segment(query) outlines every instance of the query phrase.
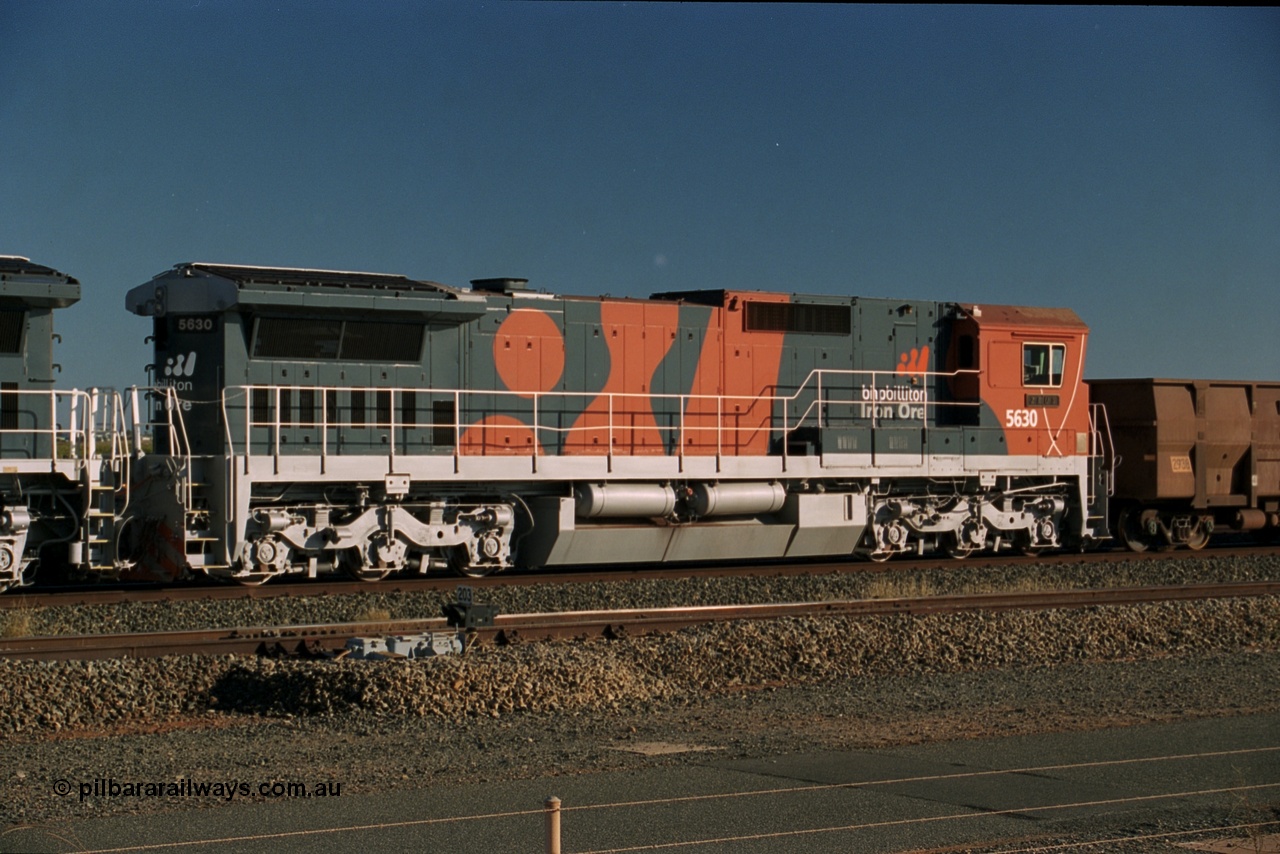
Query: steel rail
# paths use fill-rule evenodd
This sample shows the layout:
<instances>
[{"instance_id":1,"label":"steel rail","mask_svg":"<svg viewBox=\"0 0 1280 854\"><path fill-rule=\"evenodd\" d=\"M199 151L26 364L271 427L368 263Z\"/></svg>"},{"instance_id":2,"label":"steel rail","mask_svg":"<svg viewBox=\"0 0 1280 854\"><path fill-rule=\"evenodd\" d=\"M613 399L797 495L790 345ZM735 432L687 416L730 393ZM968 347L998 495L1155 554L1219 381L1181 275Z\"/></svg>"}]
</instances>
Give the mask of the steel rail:
<instances>
[{"instance_id":1,"label":"steel rail","mask_svg":"<svg viewBox=\"0 0 1280 854\"><path fill-rule=\"evenodd\" d=\"M1038 592L969 594L885 599L534 613L495 616L492 625L470 631L474 641L504 643L552 638L610 638L664 632L715 622L793 618L867 617L904 614L911 615L988 611L1065 609L1228 598L1247 598L1280 595L1280 582L1233 582L1212 584ZM343 648L350 637L385 637L451 630L443 617L429 619L123 634L54 636L0 639L0 658L49 660L162 657L171 655L332 654Z\"/></svg>"},{"instance_id":2,"label":"steel rail","mask_svg":"<svg viewBox=\"0 0 1280 854\"><path fill-rule=\"evenodd\" d=\"M130 602L223 601L444 591L450 593L461 584L480 589L491 587L615 582L637 579L656 580L735 576L820 575L842 573L886 573L994 566L1044 565L1071 566L1092 563L1190 561L1214 558L1280 556L1277 546L1225 546L1198 551L1183 550L1135 553L1124 550L1025 556L1005 554L972 556L962 562L946 556L905 557L884 563L840 560L686 567L639 566L599 570L510 572L474 579L457 576L395 577L376 582L348 580L281 581L254 587L213 581L183 584L129 583L58 589L41 588L12 590L0 595L0 610L52 607L77 607Z\"/></svg>"}]
</instances>

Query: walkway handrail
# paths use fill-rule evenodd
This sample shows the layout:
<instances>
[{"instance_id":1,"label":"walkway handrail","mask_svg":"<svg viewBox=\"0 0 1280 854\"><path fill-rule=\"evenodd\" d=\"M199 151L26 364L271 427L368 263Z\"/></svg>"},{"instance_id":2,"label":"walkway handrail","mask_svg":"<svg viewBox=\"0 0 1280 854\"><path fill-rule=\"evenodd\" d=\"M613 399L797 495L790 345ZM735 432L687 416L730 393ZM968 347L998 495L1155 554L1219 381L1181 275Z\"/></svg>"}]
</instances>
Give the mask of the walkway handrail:
<instances>
[{"instance_id":1,"label":"walkway handrail","mask_svg":"<svg viewBox=\"0 0 1280 854\"><path fill-rule=\"evenodd\" d=\"M465 430L483 419L475 415L531 414L534 440L529 456L539 457L543 435L578 436L585 444L592 435L603 434L607 441L601 452L612 457L615 439L634 430L652 429L662 436L669 455L683 457L687 448L679 438L714 433L715 455L723 455L726 444L735 448L743 435L770 428L775 408L782 405L780 431L784 438L805 426L827 427L830 406L869 406L867 418L872 429L881 426L883 404L899 402L896 397L879 398L881 389L920 389L908 402L914 407L911 420L927 426L929 409L945 406L972 407L979 404L972 401L936 401L928 391L938 381L979 373L975 370L912 373L814 368L793 392L783 395L692 394L570 391L527 392L523 391L408 387L292 386L268 384L229 386L222 391L220 404L226 441L234 454L253 455L252 429L268 428L267 445L278 466L283 429L319 429L320 458L329 456L329 429L386 429L387 455L392 470L403 431L410 429L452 429L455 451ZM398 417L406 392L452 401L452 421L406 422ZM370 396L383 411L384 419L337 419L329 404L334 394L356 391ZM309 417L306 413L281 413L281 392L310 390L314 400ZM548 412L559 418L564 408L546 405L548 400L576 400L585 401L572 426L544 423ZM727 413L733 404L751 412L747 425ZM265 395L269 413L255 413L255 391ZM791 408L807 395L813 395L792 422ZM233 433L232 424L244 433L239 443ZM233 411L243 408L244 419L232 418ZM842 396L830 397L833 389Z\"/></svg>"}]
</instances>

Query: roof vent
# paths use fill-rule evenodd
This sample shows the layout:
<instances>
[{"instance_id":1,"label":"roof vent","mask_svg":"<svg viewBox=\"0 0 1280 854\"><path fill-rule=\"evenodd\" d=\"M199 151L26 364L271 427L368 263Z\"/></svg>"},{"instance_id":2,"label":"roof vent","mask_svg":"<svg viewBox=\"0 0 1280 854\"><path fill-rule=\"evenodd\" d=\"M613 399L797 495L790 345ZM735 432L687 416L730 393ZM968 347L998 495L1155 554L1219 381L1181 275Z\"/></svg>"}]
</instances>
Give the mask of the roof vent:
<instances>
[{"instance_id":1,"label":"roof vent","mask_svg":"<svg viewBox=\"0 0 1280 854\"><path fill-rule=\"evenodd\" d=\"M523 278L482 278L471 280L471 284L475 290L498 294L508 294L525 291L528 287L528 280Z\"/></svg>"}]
</instances>

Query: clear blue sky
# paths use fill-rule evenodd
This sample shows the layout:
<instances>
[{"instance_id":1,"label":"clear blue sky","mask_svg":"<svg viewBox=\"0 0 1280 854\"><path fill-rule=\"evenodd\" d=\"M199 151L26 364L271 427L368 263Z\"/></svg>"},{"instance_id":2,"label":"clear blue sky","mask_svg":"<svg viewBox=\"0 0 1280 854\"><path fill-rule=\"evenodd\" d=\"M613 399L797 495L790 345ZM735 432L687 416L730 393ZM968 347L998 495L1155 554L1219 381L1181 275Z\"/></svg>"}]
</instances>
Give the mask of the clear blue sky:
<instances>
[{"instance_id":1,"label":"clear blue sky","mask_svg":"<svg viewBox=\"0 0 1280 854\"><path fill-rule=\"evenodd\" d=\"M644 296L658 290L721 287L1072 307L1094 328L1089 375L1280 378L1280 10L1270 9L529 3L325 2L0 0L0 253L24 255L80 278L85 298L58 319L65 385L141 383L149 321L125 313L124 292L177 262L196 260L396 272L458 285L480 276L518 275L554 293Z\"/></svg>"}]
</instances>

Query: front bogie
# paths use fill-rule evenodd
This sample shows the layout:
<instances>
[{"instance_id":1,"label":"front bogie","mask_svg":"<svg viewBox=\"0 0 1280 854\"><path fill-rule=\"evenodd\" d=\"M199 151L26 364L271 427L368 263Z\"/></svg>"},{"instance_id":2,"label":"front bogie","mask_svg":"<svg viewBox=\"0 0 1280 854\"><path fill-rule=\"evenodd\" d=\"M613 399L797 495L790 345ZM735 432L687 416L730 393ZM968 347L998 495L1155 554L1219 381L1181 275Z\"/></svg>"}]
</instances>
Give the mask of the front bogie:
<instances>
[{"instance_id":1,"label":"front bogie","mask_svg":"<svg viewBox=\"0 0 1280 854\"><path fill-rule=\"evenodd\" d=\"M483 574L512 566L512 540L516 519L516 504L499 498L486 500L462 498L353 504L312 503L283 506L264 504L252 508L226 575L235 580L293 574L310 577L340 571L364 580L377 580L393 573L422 573L447 566L467 575Z\"/></svg>"}]
</instances>

